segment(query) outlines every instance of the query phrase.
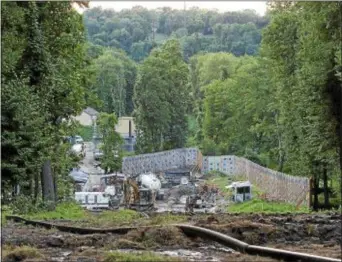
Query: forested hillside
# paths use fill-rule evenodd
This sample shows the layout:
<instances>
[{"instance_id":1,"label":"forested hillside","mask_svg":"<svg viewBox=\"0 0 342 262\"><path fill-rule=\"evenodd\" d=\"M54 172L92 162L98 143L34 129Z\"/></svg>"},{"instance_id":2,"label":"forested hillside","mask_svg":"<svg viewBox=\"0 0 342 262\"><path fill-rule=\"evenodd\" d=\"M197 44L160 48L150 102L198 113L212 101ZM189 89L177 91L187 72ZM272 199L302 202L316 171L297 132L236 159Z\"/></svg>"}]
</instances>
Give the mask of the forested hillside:
<instances>
[{"instance_id":1,"label":"forested hillside","mask_svg":"<svg viewBox=\"0 0 342 262\"><path fill-rule=\"evenodd\" d=\"M123 49L134 61L140 61L149 55L152 48L161 44L168 39L173 38L179 39L181 45L184 58L187 59L193 55L201 51L208 52L220 52L218 51L230 52L237 56L246 55L257 55L261 37L261 29L265 27L268 22L268 18L259 15L253 10L248 10L237 12L231 12L219 13L216 11L210 11L197 8L192 8L188 10L174 10L167 7L154 10L148 10L142 7L138 6L131 9L123 10L118 13L113 10L104 10L100 8L93 8L84 12L84 22L87 29L89 40L92 44Z\"/></svg>"}]
</instances>

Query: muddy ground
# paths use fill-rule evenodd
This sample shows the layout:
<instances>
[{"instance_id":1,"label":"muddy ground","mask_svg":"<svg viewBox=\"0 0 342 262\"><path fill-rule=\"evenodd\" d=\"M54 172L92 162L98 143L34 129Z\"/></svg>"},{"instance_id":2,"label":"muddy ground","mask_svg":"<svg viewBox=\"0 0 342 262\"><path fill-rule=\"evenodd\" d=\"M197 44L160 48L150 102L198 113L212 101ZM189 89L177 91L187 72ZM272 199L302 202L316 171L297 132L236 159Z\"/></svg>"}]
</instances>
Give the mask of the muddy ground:
<instances>
[{"instance_id":1,"label":"muddy ground","mask_svg":"<svg viewBox=\"0 0 342 262\"><path fill-rule=\"evenodd\" d=\"M2 245L2 250L22 245L36 247L44 257L43 261L102 261L106 252L112 250L119 250L123 252L137 252L148 250L160 254L178 258L185 261L278 261L272 259L242 254L219 244L199 238L187 237L180 229L170 226L160 228L140 229L128 232L126 235L102 234L80 235L62 232L55 229L49 230L8 221L6 225L2 227L1 241ZM228 214L206 215L198 215L188 216L186 223L212 229L226 234L251 244L302 252L334 258L341 258L341 214L301 215L256 215L238 215ZM25 258L12 255L7 257L7 261L19 261ZM77 221L71 222L53 221L58 223L78 225ZM151 218L162 214L150 214ZM25 260L28 261L37 261L37 259ZM6 261L5 256L1 261Z\"/></svg>"}]
</instances>

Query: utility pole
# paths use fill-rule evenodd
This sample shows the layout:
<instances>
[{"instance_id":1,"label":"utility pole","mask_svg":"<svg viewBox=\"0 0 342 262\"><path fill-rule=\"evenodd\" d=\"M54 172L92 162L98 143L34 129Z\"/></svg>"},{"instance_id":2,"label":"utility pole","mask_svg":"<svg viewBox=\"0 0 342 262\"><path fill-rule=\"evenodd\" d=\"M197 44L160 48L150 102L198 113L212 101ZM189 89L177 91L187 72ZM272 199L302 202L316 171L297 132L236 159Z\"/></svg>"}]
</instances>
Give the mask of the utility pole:
<instances>
[{"instance_id":1,"label":"utility pole","mask_svg":"<svg viewBox=\"0 0 342 262\"><path fill-rule=\"evenodd\" d=\"M93 126L93 139L94 153L95 151L95 150L97 147L98 136L97 131L96 120L96 116L92 116Z\"/></svg>"}]
</instances>

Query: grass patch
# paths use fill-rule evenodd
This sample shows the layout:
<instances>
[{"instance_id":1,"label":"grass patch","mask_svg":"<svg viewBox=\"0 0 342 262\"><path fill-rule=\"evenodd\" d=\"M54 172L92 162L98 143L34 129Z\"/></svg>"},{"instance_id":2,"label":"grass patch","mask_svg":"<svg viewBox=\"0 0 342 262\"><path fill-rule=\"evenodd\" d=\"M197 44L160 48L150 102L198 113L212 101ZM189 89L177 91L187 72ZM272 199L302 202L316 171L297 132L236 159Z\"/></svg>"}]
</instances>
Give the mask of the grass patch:
<instances>
[{"instance_id":1,"label":"grass patch","mask_svg":"<svg viewBox=\"0 0 342 262\"><path fill-rule=\"evenodd\" d=\"M230 191L225 187L235 181L240 181L244 180L244 179L238 176L236 176L228 175L218 171L212 171L206 175L207 183L210 185L215 185L219 188L220 192L224 193L228 193Z\"/></svg>"},{"instance_id":2,"label":"grass patch","mask_svg":"<svg viewBox=\"0 0 342 262\"><path fill-rule=\"evenodd\" d=\"M7 215L11 215L13 213L11 209L7 206L2 206L1 209L1 224L2 226L6 224L7 221L6 217Z\"/></svg>"},{"instance_id":3,"label":"grass patch","mask_svg":"<svg viewBox=\"0 0 342 262\"><path fill-rule=\"evenodd\" d=\"M57 205L55 210L53 211L43 211L36 213L32 213L25 215L26 218L31 219L47 220L60 219L76 220L86 218L88 214L87 213L83 208L76 203L70 202L66 202Z\"/></svg>"},{"instance_id":4,"label":"grass patch","mask_svg":"<svg viewBox=\"0 0 342 262\"><path fill-rule=\"evenodd\" d=\"M135 261L139 262L144 261L158 262L163 261L181 261L180 259L166 256L158 255L152 252L136 252L132 253L132 252L128 253L116 251L112 252L107 253L106 258L105 256L104 262L125 261Z\"/></svg>"},{"instance_id":5,"label":"grass patch","mask_svg":"<svg viewBox=\"0 0 342 262\"><path fill-rule=\"evenodd\" d=\"M98 225L106 225L110 226L111 225L113 226L133 224L134 222L138 222L144 219L139 213L133 210L132 210L124 209L126 210L110 211L104 211L97 215L93 215L89 217L89 221L93 224Z\"/></svg>"},{"instance_id":6,"label":"grass patch","mask_svg":"<svg viewBox=\"0 0 342 262\"><path fill-rule=\"evenodd\" d=\"M211 185L216 185L218 187L221 192L228 192L228 189L224 188L228 185L228 180L227 176L223 177L224 176L215 176L215 177L209 180L208 179L208 184Z\"/></svg>"},{"instance_id":7,"label":"grass patch","mask_svg":"<svg viewBox=\"0 0 342 262\"><path fill-rule=\"evenodd\" d=\"M178 223L187 221L187 216L183 215L162 214L161 214L154 217L153 216L149 222L149 224L154 225L164 225Z\"/></svg>"},{"instance_id":8,"label":"grass patch","mask_svg":"<svg viewBox=\"0 0 342 262\"><path fill-rule=\"evenodd\" d=\"M301 212L299 213L309 212L309 209L305 207L300 207L297 211L295 205L287 204L289 203L275 202L270 202L263 200L255 198L251 200L241 203L235 203L228 207L228 212L237 213L257 213L261 212L268 213L285 213L292 212L290 213Z\"/></svg>"},{"instance_id":9,"label":"grass patch","mask_svg":"<svg viewBox=\"0 0 342 262\"><path fill-rule=\"evenodd\" d=\"M28 259L36 259L38 258L43 259L44 257L39 251L38 249L28 246L13 247L8 245L6 245L2 247L2 257L4 262L9 261L22 261Z\"/></svg>"},{"instance_id":10,"label":"grass patch","mask_svg":"<svg viewBox=\"0 0 342 262\"><path fill-rule=\"evenodd\" d=\"M57 204L55 211L42 211L34 213L31 213L24 215L25 218L33 220L52 220L59 219L72 220L71 224L77 223L78 226L102 227L114 227L136 225L167 225L169 224L183 222L187 220L186 216L181 215L163 214L148 218L136 211L127 209L115 211L109 211L109 210L96 214L91 213L84 209L76 203L72 202ZM5 214L10 214L8 213L2 212L3 220Z\"/></svg>"},{"instance_id":11,"label":"grass patch","mask_svg":"<svg viewBox=\"0 0 342 262\"><path fill-rule=\"evenodd\" d=\"M112 211L104 211L97 215L91 215L87 217L87 221L91 226L113 227L129 225L140 225L144 226L149 225L167 225L169 224L183 222L187 220L186 216L173 215L169 214L162 214L149 218L143 216L139 213L133 210L125 209L124 210Z\"/></svg>"},{"instance_id":12,"label":"grass patch","mask_svg":"<svg viewBox=\"0 0 342 262\"><path fill-rule=\"evenodd\" d=\"M93 132L93 127L91 126L81 126L77 128L78 135L80 135L83 139L84 141L88 142L92 140Z\"/></svg>"},{"instance_id":13,"label":"grass patch","mask_svg":"<svg viewBox=\"0 0 342 262\"><path fill-rule=\"evenodd\" d=\"M134 153L136 152L133 152L123 151L123 157L128 157L137 155Z\"/></svg>"}]
</instances>

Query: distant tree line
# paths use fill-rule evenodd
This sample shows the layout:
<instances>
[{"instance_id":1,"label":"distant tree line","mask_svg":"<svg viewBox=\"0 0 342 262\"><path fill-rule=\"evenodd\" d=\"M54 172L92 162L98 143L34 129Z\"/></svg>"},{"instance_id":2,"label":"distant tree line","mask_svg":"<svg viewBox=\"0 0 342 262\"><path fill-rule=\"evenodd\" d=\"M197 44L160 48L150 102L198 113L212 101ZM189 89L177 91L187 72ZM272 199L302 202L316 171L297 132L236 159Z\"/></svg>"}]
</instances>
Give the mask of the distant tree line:
<instances>
[{"instance_id":1,"label":"distant tree line","mask_svg":"<svg viewBox=\"0 0 342 262\"><path fill-rule=\"evenodd\" d=\"M238 56L247 54L254 55L258 53L258 49L261 39L261 29L265 27L269 21L268 17L259 15L253 10L247 10L235 12L228 12L222 13L196 8L191 8L188 10L176 10L166 7L153 10L149 10L140 6L136 6L131 9L126 9L119 12L107 9L102 9L98 7L90 9L84 12L84 20L90 42L96 45L123 49L134 61L140 61L149 55L150 51L156 46L162 44L166 39L173 38L179 39L181 43L183 56L187 59L193 55L201 51L208 52L217 52L221 51L230 52Z\"/></svg>"}]
</instances>

